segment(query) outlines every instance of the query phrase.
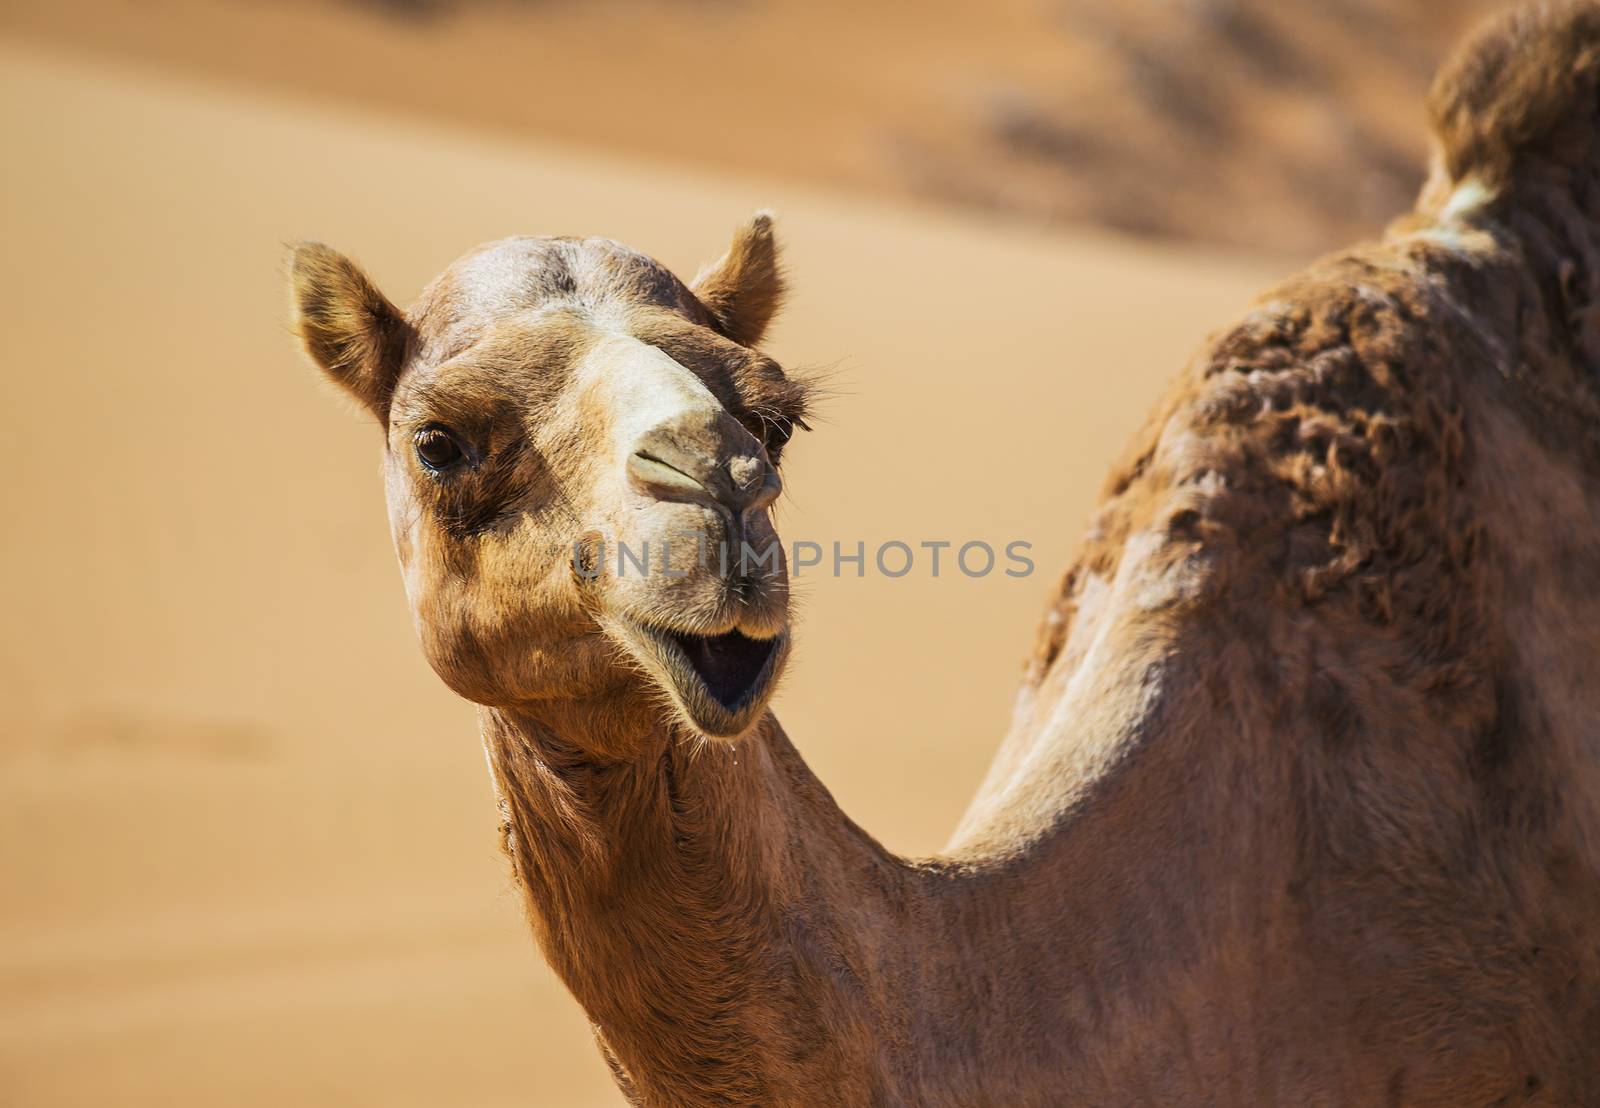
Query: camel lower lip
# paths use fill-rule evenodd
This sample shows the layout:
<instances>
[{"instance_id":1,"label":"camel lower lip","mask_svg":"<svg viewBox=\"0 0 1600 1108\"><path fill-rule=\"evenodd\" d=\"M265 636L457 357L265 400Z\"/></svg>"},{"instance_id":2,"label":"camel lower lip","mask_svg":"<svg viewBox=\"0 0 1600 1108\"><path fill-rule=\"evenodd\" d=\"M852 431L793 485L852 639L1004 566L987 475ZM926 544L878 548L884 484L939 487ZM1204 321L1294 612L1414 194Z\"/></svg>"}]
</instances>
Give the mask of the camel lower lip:
<instances>
[{"instance_id":1,"label":"camel lower lip","mask_svg":"<svg viewBox=\"0 0 1600 1108\"><path fill-rule=\"evenodd\" d=\"M669 632L663 636L680 651L713 699L726 709L734 711L757 690L764 678L777 648L778 638L752 639L736 629L720 635L706 636Z\"/></svg>"},{"instance_id":2,"label":"camel lower lip","mask_svg":"<svg viewBox=\"0 0 1600 1108\"><path fill-rule=\"evenodd\" d=\"M605 623L612 637L626 648L669 697L690 727L707 736L732 739L746 732L759 718L785 664L788 651L788 635L782 630L767 638L756 638L735 629L718 635L702 635L611 616Z\"/></svg>"}]
</instances>

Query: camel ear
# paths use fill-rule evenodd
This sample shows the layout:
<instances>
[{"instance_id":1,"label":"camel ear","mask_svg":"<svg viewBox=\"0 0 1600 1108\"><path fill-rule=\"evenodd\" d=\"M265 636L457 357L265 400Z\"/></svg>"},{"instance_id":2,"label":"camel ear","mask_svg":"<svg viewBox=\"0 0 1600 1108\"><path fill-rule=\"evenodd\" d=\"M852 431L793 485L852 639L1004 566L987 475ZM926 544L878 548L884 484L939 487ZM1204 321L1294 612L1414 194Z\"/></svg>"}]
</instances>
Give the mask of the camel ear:
<instances>
[{"instance_id":1,"label":"camel ear","mask_svg":"<svg viewBox=\"0 0 1600 1108\"><path fill-rule=\"evenodd\" d=\"M745 347L758 344L780 306L786 286L779 266L778 249L770 214L762 212L737 231L729 250L722 258L703 269L693 282L693 291L712 316L718 330Z\"/></svg>"},{"instance_id":2,"label":"camel ear","mask_svg":"<svg viewBox=\"0 0 1600 1108\"><path fill-rule=\"evenodd\" d=\"M291 287L293 322L308 355L330 378L363 403L381 420L386 420L388 404L405 355L409 327L401 314L352 261L321 243L299 243L293 248L291 260Z\"/></svg>"}]
</instances>

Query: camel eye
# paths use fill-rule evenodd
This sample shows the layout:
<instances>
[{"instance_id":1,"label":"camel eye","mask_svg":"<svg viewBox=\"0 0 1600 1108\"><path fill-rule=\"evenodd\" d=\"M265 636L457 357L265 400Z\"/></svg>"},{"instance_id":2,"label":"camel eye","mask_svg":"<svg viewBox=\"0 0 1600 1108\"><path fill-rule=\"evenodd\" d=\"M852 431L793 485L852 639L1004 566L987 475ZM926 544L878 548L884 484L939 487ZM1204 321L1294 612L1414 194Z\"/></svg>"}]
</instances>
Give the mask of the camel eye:
<instances>
[{"instance_id":1,"label":"camel eye","mask_svg":"<svg viewBox=\"0 0 1600 1108\"><path fill-rule=\"evenodd\" d=\"M463 460L465 453L455 436L447 429L437 426L430 426L418 431L414 437L414 447L420 463L430 471L437 472L450 468Z\"/></svg>"}]
</instances>

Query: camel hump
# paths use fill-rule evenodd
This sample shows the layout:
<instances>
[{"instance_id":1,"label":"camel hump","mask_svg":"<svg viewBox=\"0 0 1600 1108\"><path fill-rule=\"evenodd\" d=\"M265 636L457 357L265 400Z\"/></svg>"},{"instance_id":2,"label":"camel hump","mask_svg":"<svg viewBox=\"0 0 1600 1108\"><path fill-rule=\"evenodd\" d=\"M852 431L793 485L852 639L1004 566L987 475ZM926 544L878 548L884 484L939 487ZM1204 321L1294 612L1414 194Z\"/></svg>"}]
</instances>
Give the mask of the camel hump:
<instances>
[{"instance_id":1,"label":"camel hump","mask_svg":"<svg viewBox=\"0 0 1600 1108\"><path fill-rule=\"evenodd\" d=\"M1489 21L1459 48L1437 75L1429 97L1429 108L1445 171L1455 185L1474 179L1491 190L1509 185L1536 162L1575 165L1596 163L1600 122L1600 3L1568 1L1527 5Z\"/></svg>"}]
</instances>

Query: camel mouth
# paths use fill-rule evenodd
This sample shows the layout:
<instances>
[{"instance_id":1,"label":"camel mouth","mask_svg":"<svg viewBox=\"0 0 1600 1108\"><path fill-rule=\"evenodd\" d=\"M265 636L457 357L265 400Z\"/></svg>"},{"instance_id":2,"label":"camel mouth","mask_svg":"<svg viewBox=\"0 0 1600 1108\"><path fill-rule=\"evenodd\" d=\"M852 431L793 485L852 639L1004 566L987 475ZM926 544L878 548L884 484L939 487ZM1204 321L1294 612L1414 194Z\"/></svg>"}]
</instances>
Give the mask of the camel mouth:
<instances>
[{"instance_id":1,"label":"camel mouth","mask_svg":"<svg viewBox=\"0 0 1600 1108\"><path fill-rule=\"evenodd\" d=\"M787 658L789 641L786 631L761 639L735 629L711 636L653 627L631 621L607 620L610 630L668 696L690 727L707 736L734 739L748 731L762 715Z\"/></svg>"},{"instance_id":2,"label":"camel mouth","mask_svg":"<svg viewBox=\"0 0 1600 1108\"><path fill-rule=\"evenodd\" d=\"M669 633L665 636L684 656L689 666L715 701L730 712L735 711L758 688L778 647L777 638L753 639L735 629L720 635L706 637L683 633Z\"/></svg>"}]
</instances>

